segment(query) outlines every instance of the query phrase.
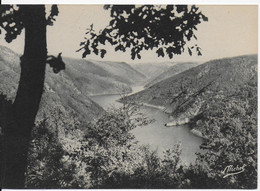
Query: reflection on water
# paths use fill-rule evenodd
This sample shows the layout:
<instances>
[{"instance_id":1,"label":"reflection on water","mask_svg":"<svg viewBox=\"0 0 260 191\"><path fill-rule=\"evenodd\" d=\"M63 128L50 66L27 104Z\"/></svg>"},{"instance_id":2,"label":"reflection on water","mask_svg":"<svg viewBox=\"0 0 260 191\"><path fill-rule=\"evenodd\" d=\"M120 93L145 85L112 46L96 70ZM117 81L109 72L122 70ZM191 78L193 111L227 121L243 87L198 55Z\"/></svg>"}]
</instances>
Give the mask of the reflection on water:
<instances>
[{"instance_id":1,"label":"reflection on water","mask_svg":"<svg viewBox=\"0 0 260 191\"><path fill-rule=\"evenodd\" d=\"M150 145L153 149L157 149L160 156L162 156L164 151L173 147L176 143L181 143L182 152L181 156L182 162L187 163L194 162L196 157L195 153L199 151L199 147L202 142L202 139L190 133L190 129L187 125L171 127L165 127L164 124L171 121L166 113L158 109L145 106L141 106L141 111L148 117L156 121L144 127L138 127L132 130L132 132L140 143ZM112 106L117 108L123 105L115 100L120 99L120 95L99 95L97 96L91 96L92 100L96 102L105 109L107 109ZM143 87L138 87L135 91L140 91Z\"/></svg>"}]
</instances>

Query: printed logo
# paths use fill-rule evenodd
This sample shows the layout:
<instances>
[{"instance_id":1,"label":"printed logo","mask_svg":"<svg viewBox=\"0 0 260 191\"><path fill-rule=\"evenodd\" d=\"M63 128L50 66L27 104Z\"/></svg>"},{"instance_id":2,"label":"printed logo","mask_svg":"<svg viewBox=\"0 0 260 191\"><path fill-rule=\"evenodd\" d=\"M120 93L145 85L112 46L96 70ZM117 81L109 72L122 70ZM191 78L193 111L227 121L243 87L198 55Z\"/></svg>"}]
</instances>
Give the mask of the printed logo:
<instances>
[{"instance_id":1,"label":"printed logo","mask_svg":"<svg viewBox=\"0 0 260 191\"><path fill-rule=\"evenodd\" d=\"M243 172L244 172L245 168L246 165L244 163L244 165L240 167L238 166L234 167L233 165L226 166L224 170L222 171L220 171L224 174L223 178L225 178L231 175L234 175L239 174Z\"/></svg>"}]
</instances>

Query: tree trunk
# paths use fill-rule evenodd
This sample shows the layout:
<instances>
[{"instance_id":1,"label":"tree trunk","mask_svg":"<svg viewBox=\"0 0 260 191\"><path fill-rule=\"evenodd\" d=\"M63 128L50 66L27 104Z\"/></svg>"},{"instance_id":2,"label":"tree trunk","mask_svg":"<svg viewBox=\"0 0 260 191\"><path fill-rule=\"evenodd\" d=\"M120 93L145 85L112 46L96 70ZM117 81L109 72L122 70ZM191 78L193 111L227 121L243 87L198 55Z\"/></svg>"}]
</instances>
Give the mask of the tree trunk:
<instances>
[{"instance_id":1,"label":"tree trunk","mask_svg":"<svg viewBox=\"0 0 260 191\"><path fill-rule=\"evenodd\" d=\"M14 102L11 108L8 112L8 118L6 123L3 127L4 138L3 159L2 188L25 188L25 176L27 165L27 159L28 149L31 133L39 106L43 91L47 53L46 42L46 30L45 5L31 6L21 6L19 11L22 11L22 18L25 30L25 41L24 54L21 58L21 74L17 94Z\"/></svg>"}]
</instances>

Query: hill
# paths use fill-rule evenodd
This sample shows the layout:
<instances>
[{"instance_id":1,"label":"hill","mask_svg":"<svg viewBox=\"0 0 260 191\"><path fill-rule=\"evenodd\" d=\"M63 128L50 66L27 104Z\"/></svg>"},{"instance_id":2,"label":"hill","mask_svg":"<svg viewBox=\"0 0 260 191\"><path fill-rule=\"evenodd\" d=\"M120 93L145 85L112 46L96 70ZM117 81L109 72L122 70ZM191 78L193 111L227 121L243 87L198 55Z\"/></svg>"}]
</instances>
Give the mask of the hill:
<instances>
[{"instance_id":1,"label":"hill","mask_svg":"<svg viewBox=\"0 0 260 191\"><path fill-rule=\"evenodd\" d=\"M46 74L46 79L44 89L43 97L40 105L40 109L38 114L38 118L41 118L44 114L48 113L50 109L57 106L64 107L67 111L71 111L77 113L77 116L82 120L90 121L98 117L104 110L87 96L82 93L64 73L63 71L58 74L53 73L50 67L47 67ZM0 88L0 93L7 96L7 99L13 101L15 97L19 81L20 71L19 63L20 63L19 55L15 53L11 50L5 47L0 46L0 81L1 79Z\"/></svg>"},{"instance_id":2,"label":"hill","mask_svg":"<svg viewBox=\"0 0 260 191\"><path fill-rule=\"evenodd\" d=\"M192 118L198 113L203 103L206 103L211 96L224 96L226 97L237 91L241 85L256 79L257 71L257 55L249 55L247 56L243 56L214 60L210 61L198 66L190 69L171 77L159 82L140 92L127 97L124 101L132 100L133 101L154 105L159 107L163 107L166 112L175 117L184 118Z\"/></svg>"},{"instance_id":3,"label":"hill","mask_svg":"<svg viewBox=\"0 0 260 191\"><path fill-rule=\"evenodd\" d=\"M174 65L167 68L167 70L155 77L149 80L145 86L146 88L151 86L161 81L170 77L178 74L182 72L191 68L199 65L198 63L190 62L186 62L182 63L178 63Z\"/></svg>"},{"instance_id":4,"label":"hill","mask_svg":"<svg viewBox=\"0 0 260 191\"><path fill-rule=\"evenodd\" d=\"M64 72L64 77L70 81L73 81L73 84L85 95L115 94L121 93L126 90L127 92L131 92L131 86L141 83L145 80L145 76L135 70L129 65L125 63L121 62L114 62L100 61L77 59L65 58L63 59L66 64L66 69Z\"/></svg>"},{"instance_id":5,"label":"hill","mask_svg":"<svg viewBox=\"0 0 260 191\"><path fill-rule=\"evenodd\" d=\"M139 63L131 64L132 67L136 70L143 74L146 78L146 82L158 76L169 69L169 68L175 64L176 63L167 62L164 62L160 63Z\"/></svg>"},{"instance_id":6,"label":"hill","mask_svg":"<svg viewBox=\"0 0 260 191\"><path fill-rule=\"evenodd\" d=\"M66 65L66 69L58 74L53 73L49 66L47 66L46 71L45 93L41 105L50 105L59 104L72 109L80 118L90 120L102 113L103 109L91 100L89 96L93 95L108 94L116 94L124 92L132 92L131 87L144 81L147 78L142 74L135 70L128 64L121 62L112 62L77 59L64 57L63 59ZM19 80L20 69L19 64L20 62L19 55L6 47L0 46L0 77L1 81L0 90L2 94L7 95L9 100L14 100Z\"/></svg>"}]
</instances>

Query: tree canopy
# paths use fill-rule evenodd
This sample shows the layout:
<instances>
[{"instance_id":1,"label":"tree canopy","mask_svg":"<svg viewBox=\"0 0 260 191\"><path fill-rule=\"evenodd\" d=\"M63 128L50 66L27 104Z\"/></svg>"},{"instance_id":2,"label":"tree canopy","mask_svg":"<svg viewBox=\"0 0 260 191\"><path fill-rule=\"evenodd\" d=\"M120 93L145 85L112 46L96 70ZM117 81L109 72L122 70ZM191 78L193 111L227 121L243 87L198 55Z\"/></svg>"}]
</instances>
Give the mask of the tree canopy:
<instances>
[{"instance_id":1,"label":"tree canopy","mask_svg":"<svg viewBox=\"0 0 260 191\"><path fill-rule=\"evenodd\" d=\"M5 41L9 43L16 39L18 35L20 35L22 31L24 28L24 14L22 10L24 6L25 5L1 5L0 8L0 16L1 14L0 21L0 34L2 33L1 29L2 29L6 32L5 35ZM54 16L58 16L59 11L57 5L52 5L50 12L46 20L46 24L48 25L52 25L55 20Z\"/></svg>"},{"instance_id":2,"label":"tree canopy","mask_svg":"<svg viewBox=\"0 0 260 191\"><path fill-rule=\"evenodd\" d=\"M134 59L136 58L141 59L141 52L144 50L151 50L156 49L157 56L163 56L168 55L170 59L175 55L180 54L187 50L191 56L194 52L201 56L201 48L196 44L189 46L186 49L187 42L197 38L194 32L197 28L197 25L204 21L208 21L207 17L199 11L199 8L194 5L190 6L186 5L166 5L168 6L154 5L105 5L104 8L110 11L111 20L108 26L98 32L94 30L92 25L87 30L85 40L81 43L81 47L78 51L83 50L83 58L92 53L99 55L103 58L107 51L101 46L108 44L115 46L115 51L121 51L125 52L127 49L131 49L131 58Z\"/></svg>"}]
</instances>

